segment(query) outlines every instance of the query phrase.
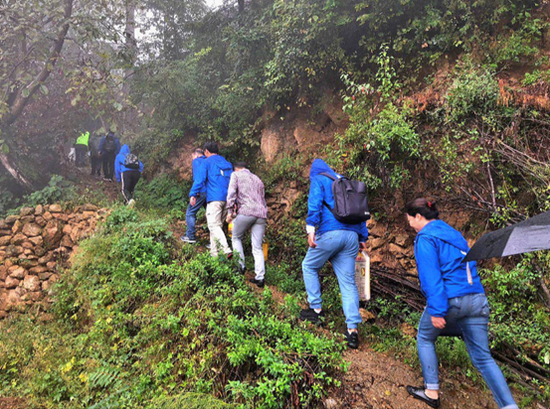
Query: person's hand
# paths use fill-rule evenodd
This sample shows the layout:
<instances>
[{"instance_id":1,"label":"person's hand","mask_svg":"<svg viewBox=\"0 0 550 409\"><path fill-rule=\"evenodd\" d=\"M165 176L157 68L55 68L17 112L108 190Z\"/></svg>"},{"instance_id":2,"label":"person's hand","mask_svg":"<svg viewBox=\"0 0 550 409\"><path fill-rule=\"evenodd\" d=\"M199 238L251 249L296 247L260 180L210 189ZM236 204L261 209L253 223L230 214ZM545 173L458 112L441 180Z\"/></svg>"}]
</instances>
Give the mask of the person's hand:
<instances>
[{"instance_id":1,"label":"person's hand","mask_svg":"<svg viewBox=\"0 0 550 409\"><path fill-rule=\"evenodd\" d=\"M230 214L228 214L226 218L226 222L229 223L231 223L232 219L232 215Z\"/></svg>"},{"instance_id":2,"label":"person's hand","mask_svg":"<svg viewBox=\"0 0 550 409\"><path fill-rule=\"evenodd\" d=\"M309 247L314 248L318 247L317 246L317 243L315 241L315 233L312 233L308 234L308 241Z\"/></svg>"},{"instance_id":3,"label":"person's hand","mask_svg":"<svg viewBox=\"0 0 550 409\"><path fill-rule=\"evenodd\" d=\"M195 206L196 202L196 196L195 198L194 196L190 198L190 204L191 206Z\"/></svg>"},{"instance_id":4,"label":"person's hand","mask_svg":"<svg viewBox=\"0 0 550 409\"><path fill-rule=\"evenodd\" d=\"M360 250L362 250L362 251L367 249L366 243L364 242L360 242L359 245Z\"/></svg>"},{"instance_id":5,"label":"person's hand","mask_svg":"<svg viewBox=\"0 0 550 409\"><path fill-rule=\"evenodd\" d=\"M445 318L439 317L433 317L431 318L433 326L438 329L444 329L446 325L446 321Z\"/></svg>"}]
</instances>

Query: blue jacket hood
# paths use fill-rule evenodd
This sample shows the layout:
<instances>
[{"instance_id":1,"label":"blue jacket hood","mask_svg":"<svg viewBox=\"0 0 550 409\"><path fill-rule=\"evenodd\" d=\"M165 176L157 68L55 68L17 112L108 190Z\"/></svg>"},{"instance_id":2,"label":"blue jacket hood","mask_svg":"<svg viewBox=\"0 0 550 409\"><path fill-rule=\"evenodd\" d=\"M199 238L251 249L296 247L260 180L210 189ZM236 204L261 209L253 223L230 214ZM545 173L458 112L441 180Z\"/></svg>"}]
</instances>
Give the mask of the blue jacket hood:
<instances>
[{"instance_id":1,"label":"blue jacket hood","mask_svg":"<svg viewBox=\"0 0 550 409\"><path fill-rule=\"evenodd\" d=\"M443 221L441 220L434 220L425 226L418 234L418 236L427 235L437 238L455 247L464 252L468 252L469 248L468 244L466 240L461 233Z\"/></svg>"},{"instance_id":2,"label":"blue jacket hood","mask_svg":"<svg viewBox=\"0 0 550 409\"><path fill-rule=\"evenodd\" d=\"M129 153L130 153L130 149L127 144L124 144L121 148L119 154L121 154L125 156Z\"/></svg>"},{"instance_id":3,"label":"blue jacket hood","mask_svg":"<svg viewBox=\"0 0 550 409\"><path fill-rule=\"evenodd\" d=\"M315 159L312 164L310 172L310 180L319 175L322 173L328 173L336 177L337 175L329 166L324 160L320 159Z\"/></svg>"},{"instance_id":4,"label":"blue jacket hood","mask_svg":"<svg viewBox=\"0 0 550 409\"><path fill-rule=\"evenodd\" d=\"M115 172L115 177L118 182L121 182L122 173L128 171L137 170L135 169L126 168L125 163L126 157L130 152L129 145L125 144L121 147L120 151L115 158L114 168ZM139 171L143 173L143 164L140 160L139 165Z\"/></svg>"}]
</instances>

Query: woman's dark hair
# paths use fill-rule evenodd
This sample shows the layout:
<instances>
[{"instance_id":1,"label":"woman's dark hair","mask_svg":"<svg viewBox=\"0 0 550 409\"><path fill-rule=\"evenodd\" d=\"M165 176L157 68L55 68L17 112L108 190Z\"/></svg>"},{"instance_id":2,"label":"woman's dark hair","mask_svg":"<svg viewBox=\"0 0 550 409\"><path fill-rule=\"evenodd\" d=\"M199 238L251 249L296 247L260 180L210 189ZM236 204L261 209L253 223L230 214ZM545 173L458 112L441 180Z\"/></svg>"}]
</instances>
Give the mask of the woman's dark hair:
<instances>
[{"instance_id":1,"label":"woman's dark hair","mask_svg":"<svg viewBox=\"0 0 550 409\"><path fill-rule=\"evenodd\" d=\"M424 198L418 198L407 203L405 209L407 214L414 218L417 213L429 220L439 219L439 212L437 208L436 203L428 200Z\"/></svg>"},{"instance_id":2,"label":"woman's dark hair","mask_svg":"<svg viewBox=\"0 0 550 409\"><path fill-rule=\"evenodd\" d=\"M214 154L218 154L219 151L217 142L212 141L208 141L210 142L206 142L204 146L204 151L208 150L209 152Z\"/></svg>"},{"instance_id":3,"label":"woman's dark hair","mask_svg":"<svg viewBox=\"0 0 550 409\"><path fill-rule=\"evenodd\" d=\"M240 161L241 162L236 162L234 166L235 169L247 169L247 166L246 162Z\"/></svg>"}]
</instances>

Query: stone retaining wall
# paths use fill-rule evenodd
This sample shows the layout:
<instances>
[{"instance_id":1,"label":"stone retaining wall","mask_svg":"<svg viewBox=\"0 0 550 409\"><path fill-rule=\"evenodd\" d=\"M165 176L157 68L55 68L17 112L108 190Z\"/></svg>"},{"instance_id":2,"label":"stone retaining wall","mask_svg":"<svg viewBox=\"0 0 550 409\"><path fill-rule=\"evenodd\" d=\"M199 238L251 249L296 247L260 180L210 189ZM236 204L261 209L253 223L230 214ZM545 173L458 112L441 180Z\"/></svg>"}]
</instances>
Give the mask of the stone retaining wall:
<instances>
[{"instance_id":1,"label":"stone retaining wall","mask_svg":"<svg viewBox=\"0 0 550 409\"><path fill-rule=\"evenodd\" d=\"M59 279L59 269L65 265L70 254L81 239L87 237L95 231L97 221L105 217L107 210L91 205L79 206L70 210L64 210L61 205L55 204L47 206L39 205L35 208L29 207L22 208L19 215L12 215L0 221L0 319L7 317L9 312L24 310L33 304L45 309L49 304L50 287Z\"/></svg>"}]
</instances>

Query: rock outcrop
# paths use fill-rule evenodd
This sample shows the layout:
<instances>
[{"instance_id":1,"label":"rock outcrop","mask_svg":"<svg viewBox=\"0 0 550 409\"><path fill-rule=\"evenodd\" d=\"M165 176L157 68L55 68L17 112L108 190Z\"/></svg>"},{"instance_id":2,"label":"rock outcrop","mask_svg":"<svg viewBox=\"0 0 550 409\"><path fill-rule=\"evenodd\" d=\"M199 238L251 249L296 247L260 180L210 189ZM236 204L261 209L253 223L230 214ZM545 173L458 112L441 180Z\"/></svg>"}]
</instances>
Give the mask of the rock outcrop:
<instances>
[{"instance_id":1,"label":"rock outcrop","mask_svg":"<svg viewBox=\"0 0 550 409\"><path fill-rule=\"evenodd\" d=\"M79 206L69 211L64 211L61 205L55 204L49 206L23 207L18 215L12 215L0 221L0 319L7 317L10 312L22 310L31 305L37 304L44 309L50 304L51 285L59 279L59 268L63 267L72 251L76 248L78 242L94 232L98 221L106 216L107 211L92 205Z\"/></svg>"}]
</instances>

